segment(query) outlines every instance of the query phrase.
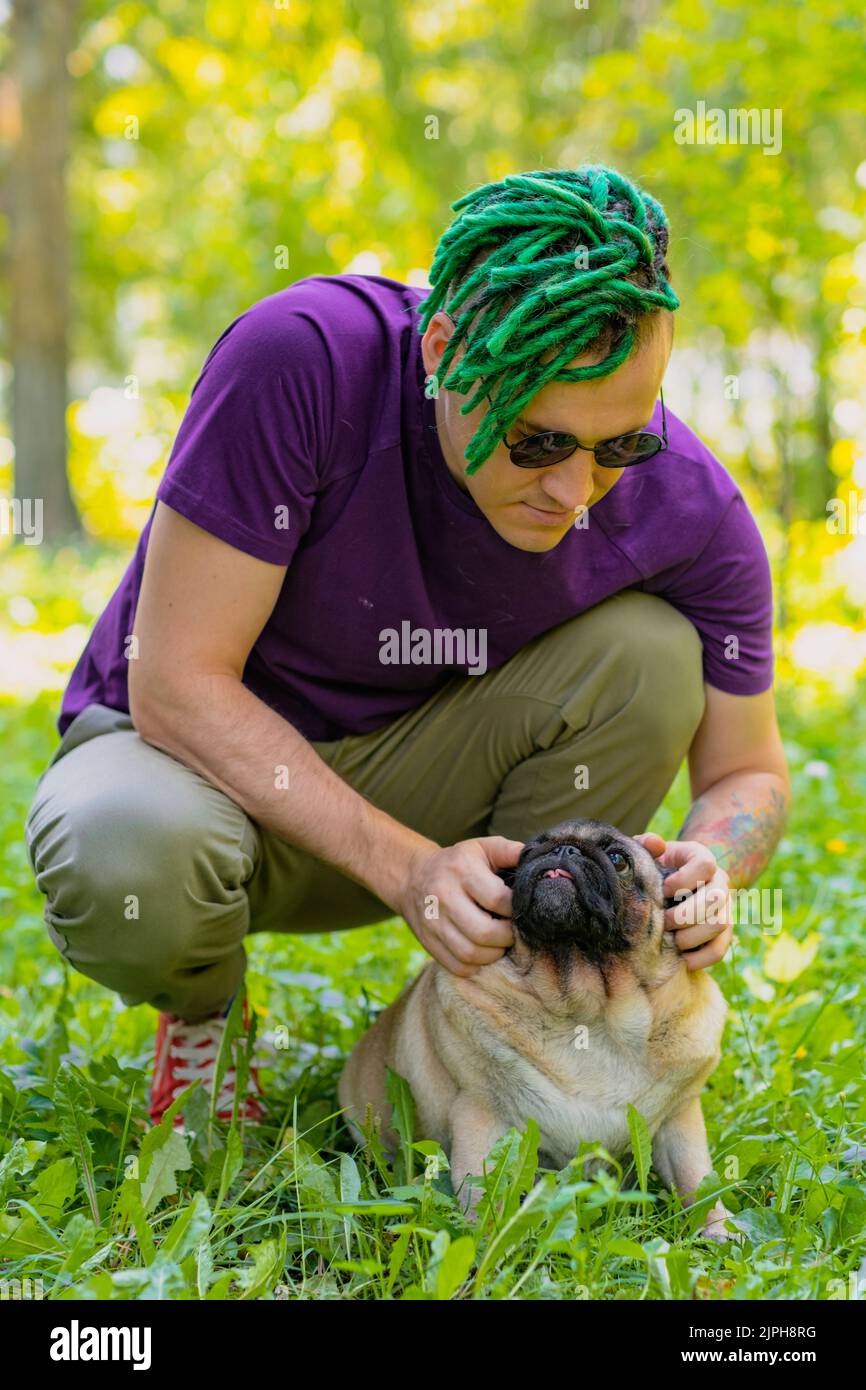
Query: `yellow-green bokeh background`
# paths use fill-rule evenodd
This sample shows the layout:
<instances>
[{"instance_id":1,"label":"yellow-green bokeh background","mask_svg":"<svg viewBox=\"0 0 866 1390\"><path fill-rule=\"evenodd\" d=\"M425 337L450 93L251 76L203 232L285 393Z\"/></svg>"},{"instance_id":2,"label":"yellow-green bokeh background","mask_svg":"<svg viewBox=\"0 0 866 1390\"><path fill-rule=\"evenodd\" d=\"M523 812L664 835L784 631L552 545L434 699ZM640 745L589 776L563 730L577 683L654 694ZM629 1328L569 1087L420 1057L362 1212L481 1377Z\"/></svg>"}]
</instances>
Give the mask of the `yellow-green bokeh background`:
<instances>
[{"instance_id":1,"label":"yellow-green bokeh background","mask_svg":"<svg viewBox=\"0 0 866 1390\"><path fill-rule=\"evenodd\" d=\"M86 534L100 549L54 553L1 540L0 633L4 692L21 697L60 686L146 518L196 374L216 336L247 305L304 275L355 270L422 282L453 200L474 185L522 169L605 160L644 182L670 213L673 281L682 301L666 396L737 477L762 526L777 581L779 675L802 684L804 700L852 688L866 661L866 518L857 514L866 490L866 100L862 78L862 15L856 0L759 8L734 0L706 9L686 3L639 4L532 0L348 3L129 0L82 6L68 63L73 85L70 197L73 266L68 471ZM723 110L746 107L782 113L782 149L774 156L755 145L675 142L676 112L698 104ZM7 421L0 447L0 493L11 494L14 459ZM827 527L832 499L845 507L842 533Z\"/></svg>"}]
</instances>

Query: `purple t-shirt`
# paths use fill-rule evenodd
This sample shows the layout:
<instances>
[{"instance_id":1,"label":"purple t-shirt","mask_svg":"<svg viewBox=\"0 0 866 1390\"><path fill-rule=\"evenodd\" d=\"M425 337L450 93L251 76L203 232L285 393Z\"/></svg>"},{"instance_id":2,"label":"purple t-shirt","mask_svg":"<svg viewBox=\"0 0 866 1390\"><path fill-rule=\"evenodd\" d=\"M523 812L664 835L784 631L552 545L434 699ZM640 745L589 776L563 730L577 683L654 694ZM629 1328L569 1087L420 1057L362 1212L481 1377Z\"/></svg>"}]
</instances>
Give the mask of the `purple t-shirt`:
<instances>
[{"instance_id":1,"label":"purple t-shirt","mask_svg":"<svg viewBox=\"0 0 866 1390\"><path fill-rule=\"evenodd\" d=\"M426 292L381 276L312 276L257 302L230 323L210 351L195 385L156 497L200 527L254 557L288 567L278 600L247 661L243 683L312 741L374 731L422 703L451 675L479 670L478 650L432 646L423 665L407 660L407 633L486 632L486 667L498 667L536 636L625 588L660 594L693 622L702 639L705 681L721 690L745 696L772 685L772 594L768 561L760 533L737 485L708 448L668 409L669 447L645 464L629 469L590 511L586 528L575 527L548 553L522 552L502 539L449 472L436 433L435 402L426 398L416 306ZM147 522L123 579L97 622L65 692L59 722L60 733L92 701L127 712L127 652L151 522ZM385 630L401 633L402 654L393 662L382 657ZM660 432L659 404L651 426Z\"/></svg>"}]
</instances>

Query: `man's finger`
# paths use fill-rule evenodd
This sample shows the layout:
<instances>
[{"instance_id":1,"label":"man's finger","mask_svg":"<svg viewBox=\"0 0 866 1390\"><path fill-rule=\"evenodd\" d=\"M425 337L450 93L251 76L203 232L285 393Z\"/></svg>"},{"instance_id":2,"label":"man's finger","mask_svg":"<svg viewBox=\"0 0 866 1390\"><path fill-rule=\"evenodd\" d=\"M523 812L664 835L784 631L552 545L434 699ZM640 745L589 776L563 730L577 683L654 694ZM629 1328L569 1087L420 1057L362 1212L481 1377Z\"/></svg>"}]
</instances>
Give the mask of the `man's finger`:
<instances>
[{"instance_id":1,"label":"man's finger","mask_svg":"<svg viewBox=\"0 0 866 1390\"><path fill-rule=\"evenodd\" d=\"M668 929L678 929L704 924L712 925L717 933L731 922L731 907L730 892L726 884L721 881L717 884L713 883L702 884L696 891L685 896L665 911L665 919ZM674 896L670 891L670 878L666 883L666 894Z\"/></svg>"},{"instance_id":2,"label":"man's finger","mask_svg":"<svg viewBox=\"0 0 866 1390\"><path fill-rule=\"evenodd\" d=\"M510 919L512 910L512 890L500 879L494 875L492 883L486 876L472 874L467 877L464 886L469 899L482 911L495 914L499 918Z\"/></svg>"},{"instance_id":3,"label":"man's finger","mask_svg":"<svg viewBox=\"0 0 866 1390\"><path fill-rule=\"evenodd\" d=\"M501 836L482 837L481 842L492 868L507 868L512 867L516 864L520 854L524 847L524 843Z\"/></svg>"},{"instance_id":4,"label":"man's finger","mask_svg":"<svg viewBox=\"0 0 866 1390\"><path fill-rule=\"evenodd\" d=\"M706 943L715 941L727 930L727 926L702 922L693 925L675 930L673 934L676 944L681 951L687 951Z\"/></svg>"},{"instance_id":5,"label":"man's finger","mask_svg":"<svg viewBox=\"0 0 866 1390\"><path fill-rule=\"evenodd\" d=\"M451 973L462 977L466 977L474 972L479 966L468 964L459 959L445 944L440 936L432 939L431 946L424 946L433 957ZM435 950L430 948L435 945Z\"/></svg>"},{"instance_id":6,"label":"man's finger","mask_svg":"<svg viewBox=\"0 0 866 1390\"><path fill-rule=\"evenodd\" d=\"M632 837L645 848L646 848L653 858L659 858L664 852L667 846L667 841L661 836L654 832L645 832Z\"/></svg>"},{"instance_id":7,"label":"man's finger","mask_svg":"<svg viewBox=\"0 0 866 1390\"><path fill-rule=\"evenodd\" d=\"M477 860L467 868L461 877L461 884L469 899L489 913L495 913L501 917L510 918L512 906L512 891L499 875Z\"/></svg>"},{"instance_id":8,"label":"man's finger","mask_svg":"<svg viewBox=\"0 0 866 1390\"><path fill-rule=\"evenodd\" d=\"M676 871L668 875L665 882L665 891L668 896L672 896L678 891L693 890L711 881L717 874L719 866L712 853L708 848L680 845L671 845L663 860L665 867L672 868Z\"/></svg>"},{"instance_id":9,"label":"man's finger","mask_svg":"<svg viewBox=\"0 0 866 1390\"><path fill-rule=\"evenodd\" d=\"M472 894L450 904L448 911L450 922L463 937L483 948L498 947L503 948L513 945L513 933L508 915L511 907L507 905L502 919L493 917L478 904ZM451 942L452 950L456 944Z\"/></svg>"},{"instance_id":10,"label":"man's finger","mask_svg":"<svg viewBox=\"0 0 866 1390\"><path fill-rule=\"evenodd\" d=\"M699 950L685 953L684 958L687 967L690 971L716 964L724 957L732 938L733 928L729 927L712 942Z\"/></svg>"},{"instance_id":11,"label":"man's finger","mask_svg":"<svg viewBox=\"0 0 866 1390\"><path fill-rule=\"evenodd\" d=\"M448 923L441 936L451 953L464 968L468 966L475 968L491 964L500 958L510 942L500 945L480 944L464 933L452 923Z\"/></svg>"}]
</instances>

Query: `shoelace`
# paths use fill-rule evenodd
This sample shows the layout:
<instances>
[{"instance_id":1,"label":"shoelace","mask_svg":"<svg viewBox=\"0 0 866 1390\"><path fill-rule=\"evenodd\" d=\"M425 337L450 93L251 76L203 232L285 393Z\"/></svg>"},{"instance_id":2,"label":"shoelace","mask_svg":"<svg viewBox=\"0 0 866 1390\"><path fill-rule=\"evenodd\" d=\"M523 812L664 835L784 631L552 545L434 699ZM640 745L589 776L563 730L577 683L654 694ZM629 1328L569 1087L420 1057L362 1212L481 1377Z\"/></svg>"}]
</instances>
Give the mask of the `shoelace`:
<instances>
[{"instance_id":1,"label":"shoelace","mask_svg":"<svg viewBox=\"0 0 866 1390\"><path fill-rule=\"evenodd\" d=\"M179 1021L169 1025L166 1031L165 1054L187 1064L173 1069L174 1083L171 1094L173 1099L192 1081L200 1079L209 1095L212 1088L218 1054L225 1026L225 1020L221 1018L195 1024ZM230 1066L224 1075L216 1107L218 1112L232 1107L234 1094L235 1066ZM255 1085L251 1074L248 1086L248 1094L255 1094Z\"/></svg>"}]
</instances>

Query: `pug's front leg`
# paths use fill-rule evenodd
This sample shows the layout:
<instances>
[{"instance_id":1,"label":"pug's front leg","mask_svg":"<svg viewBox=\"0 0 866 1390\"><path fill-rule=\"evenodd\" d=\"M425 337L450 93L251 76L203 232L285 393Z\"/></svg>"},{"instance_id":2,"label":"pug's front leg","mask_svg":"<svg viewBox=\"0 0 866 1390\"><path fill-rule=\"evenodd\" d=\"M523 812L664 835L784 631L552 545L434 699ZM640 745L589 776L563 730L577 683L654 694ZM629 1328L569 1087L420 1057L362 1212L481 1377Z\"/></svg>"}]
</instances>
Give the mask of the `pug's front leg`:
<instances>
[{"instance_id":1,"label":"pug's front leg","mask_svg":"<svg viewBox=\"0 0 866 1390\"><path fill-rule=\"evenodd\" d=\"M480 1186L468 1183L468 1174L481 1174L484 1160L492 1146L508 1129L481 1097L465 1092L459 1092L451 1108L451 1140L450 1161L452 1185L468 1219L474 1221L478 1203L484 1194Z\"/></svg>"},{"instance_id":2,"label":"pug's front leg","mask_svg":"<svg viewBox=\"0 0 866 1390\"><path fill-rule=\"evenodd\" d=\"M653 1163L661 1178L670 1189L676 1190L685 1206L691 1205L700 1182L712 1169L700 1096L694 1096L682 1109L660 1126L653 1139ZM707 1214L703 1228L704 1235L720 1243L739 1239L726 1229L724 1223L730 1214L721 1201L717 1201Z\"/></svg>"}]
</instances>

